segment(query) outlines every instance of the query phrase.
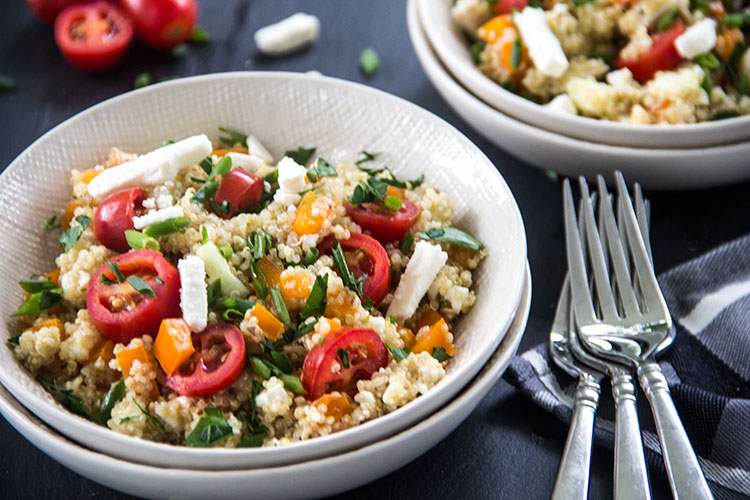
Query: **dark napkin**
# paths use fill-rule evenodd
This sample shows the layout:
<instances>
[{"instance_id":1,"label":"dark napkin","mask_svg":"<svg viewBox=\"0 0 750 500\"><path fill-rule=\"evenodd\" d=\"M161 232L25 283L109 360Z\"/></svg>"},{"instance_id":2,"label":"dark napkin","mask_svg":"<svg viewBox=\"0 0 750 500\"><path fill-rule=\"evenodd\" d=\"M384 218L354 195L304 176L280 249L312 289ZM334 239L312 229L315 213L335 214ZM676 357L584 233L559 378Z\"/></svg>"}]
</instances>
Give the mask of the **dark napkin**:
<instances>
[{"instance_id":1,"label":"dark napkin","mask_svg":"<svg viewBox=\"0 0 750 500\"><path fill-rule=\"evenodd\" d=\"M750 497L750 236L746 236L669 271L658 278L678 332L673 345L659 360L677 409L716 499L737 499ZM529 350L513 359L504 377L537 404L566 422L571 420L572 395L576 382L560 371L548 357L547 344ZM652 465L663 470L659 441L643 393L639 397L639 413L646 459ZM612 448L614 435L614 414L608 383L602 382L602 398L596 420L595 437L598 443Z\"/></svg>"}]
</instances>

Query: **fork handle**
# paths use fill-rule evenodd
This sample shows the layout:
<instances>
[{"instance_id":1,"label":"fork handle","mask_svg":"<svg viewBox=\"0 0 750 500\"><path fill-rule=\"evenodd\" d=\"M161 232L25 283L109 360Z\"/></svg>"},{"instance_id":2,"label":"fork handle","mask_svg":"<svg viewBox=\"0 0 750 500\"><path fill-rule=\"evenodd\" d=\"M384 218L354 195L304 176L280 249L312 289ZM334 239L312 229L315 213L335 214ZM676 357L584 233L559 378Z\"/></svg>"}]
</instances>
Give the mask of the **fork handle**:
<instances>
[{"instance_id":1,"label":"fork handle","mask_svg":"<svg viewBox=\"0 0 750 500\"><path fill-rule=\"evenodd\" d=\"M595 415L600 393L600 386L597 380L589 375L582 375L579 379L574 398L573 415L564 451L559 468L552 495L550 500L586 500L588 493L589 471Z\"/></svg>"},{"instance_id":2,"label":"fork handle","mask_svg":"<svg viewBox=\"0 0 750 500\"><path fill-rule=\"evenodd\" d=\"M636 406L636 390L631 373L626 369L617 369L612 375L611 379L613 396L616 412L615 441L614 500L649 500L651 495Z\"/></svg>"},{"instance_id":3,"label":"fork handle","mask_svg":"<svg viewBox=\"0 0 750 500\"><path fill-rule=\"evenodd\" d=\"M704 500L713 498L698 461L675 407L665 378L655 361L647 361L637 366L637 371L641 385L650 403L661 444L662 452L670 484L674 498L681 500Z\"/></svg>"}]
</instances>

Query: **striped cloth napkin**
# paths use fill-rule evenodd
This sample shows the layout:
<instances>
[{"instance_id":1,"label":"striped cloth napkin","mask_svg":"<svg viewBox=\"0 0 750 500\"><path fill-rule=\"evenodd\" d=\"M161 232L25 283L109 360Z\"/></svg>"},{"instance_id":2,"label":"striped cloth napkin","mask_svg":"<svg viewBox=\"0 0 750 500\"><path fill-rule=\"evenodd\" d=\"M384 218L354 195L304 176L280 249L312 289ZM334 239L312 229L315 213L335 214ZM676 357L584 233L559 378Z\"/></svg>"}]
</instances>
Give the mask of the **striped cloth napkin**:
<instances>
[{"instance_id":1,"label":"striped cloth napkin","mask_svg":"<svg viewBox=\"0 0 750 500\"><path fill-rule=\"evenodd\" d=\"M671 270L658 278L678 332L673 345L664 355L659 363L669 384L675 404L714 495L718 499L737 499L750 497L750 235L722 246L698 258ZM571 419L572 396L575 382L550 362L545 343L514 358L504 377L541 407L567 422ZM639 413L647 462L663 470L659 441L645 397L641 392L639 399ZM602 396L596 422L595 440L612 448L614 435L614 411L608 384L603 384Z\"/></svg>"}]
</instances>

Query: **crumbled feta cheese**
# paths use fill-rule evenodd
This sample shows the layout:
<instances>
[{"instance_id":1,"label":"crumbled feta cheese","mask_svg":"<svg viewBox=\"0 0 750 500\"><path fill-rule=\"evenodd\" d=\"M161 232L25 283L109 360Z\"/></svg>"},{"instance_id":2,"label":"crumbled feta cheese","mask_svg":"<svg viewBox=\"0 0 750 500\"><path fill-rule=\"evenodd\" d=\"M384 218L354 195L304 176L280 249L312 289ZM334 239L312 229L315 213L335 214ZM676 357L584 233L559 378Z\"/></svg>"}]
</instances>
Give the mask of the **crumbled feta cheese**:
<instances>
[{"instance_id":1,"label":"crumbled feta cheese","mask_svg":"<svg viewBox=\"0 0 750 500\"><path fill-rule=\"evenodd\" d=\"M155 209L157 208L157 204L156 199L152 198L147 198L143 200L142 205L144 208L149 209Z\"/></svg>"},{"instance_id":2,"label":"crumbled feta cheese","mask_svg":"<svg viewBox=\"0 0 750 500\"><path fill-rule=\"evenodd\" d=\"M634 87L637 87L637 83L634 79L631 71L627 68L623 68L618 70L612 71L606 75L605 79L611 86L618 89L622 89Z\"/></svg>"},{"instance_id":3,"label":"crumbled feta cheese","mask_svg":"<svg viewBox=\"0 0 750 500\"><path fill-rule=\"evenodd\" d=\"M593 79L576 77L571 79L566 86L566 90L570 98L577 108L585 115L599 116L612 115L611 109L617 104L617 92L615 88L603 82L600 82Z\"/></svg>"},{"instance_id":4,"label":"crumbled feta cheese","mask_svg":"<svg viewBox=\"0 0 750 500\"><path fill-rule=\"evenodd\" d=\"M549 103L544 106L554 111L564 113L576 115L578 111L573 102L567 94L564 93L559 95L552 99Z\"/></svg>"},{"instance_id":5,"label":"crumbled feta cheese","mask_svg":"<svg viewBox=\"0 0 750 500\"><path fill-rule=\"evenodd\" d=\"M194 332L200 332L206 328L208 315L207 294L205 281L206 275L204 263L202 259L193 255L189 255L178 261L178 268L180 276L181 287L180 292L180 303L183 315L183 319L190 329Z\"/></svg>"},{"instance_id":6,"label":"crumbled feta cheese","mask_svg":"<svg viewBox=\"0 0 750 500\"><path fill-rule=\"evenodd\" d=\"M164 221L175 218L184 216L184 212L181 206L178 205L153 211L150 211L142 216L136 216L132 218L135 229L140 229L144 228L154 223Z\"/></svg>"},{"instance_id":7,"label":"crumbled feta cheese","mask_svg":"<svg viewBox=\"0 0 750 500\"><path fill-rule=\"evenodd\" d=\"M561 77L567 69L569 64L559 41L548 25L544 11L539 8L526 7L522 12L514 12L513 21L518 29L528 50L529 55L535 66L543 74L554 77Z\"/></svg>"},{"instance_id":8,"label":"crumbled feta cheese","mask_svg":"<svg viewBox=\"0 0 750 500\"><path fill-rule=\"evenodd\" d=\"M268 164L272 164L275 161L272 155L256 136L251 134L247 136L246 144L248 148L249 154L259 158Z\"/></svg>"},{"instance_id":9,"label":"crumbled feta cheese","mask_svg":"<svg viewBox=\"0 0 750 500\"><path fill-rule=\"evenodd\" d=\"M255 173L260 168L264 166L265 162L260 158L254 155L231 152L225 155L230 158L232 162L232 166L240 168L250 173Z\"/></svg>"},{"instance_id":10,"label":"crumbled feta cheese","mask_svg":"<svg viewBox=\"0 0 750 500\"><path fill-rule=\"evenodd\" d=\"M318 38L320 29L320 21L316 16L303 13L297 13L281 21L264 27L255 32L254 40L259 50L268 55L282 55L299 49L313 42Z\"/></svg>"},{"instance_id":11,"label":"crumbled feta cheese","mask_svg":"<svg viewBox=\"0 0 750 500\"><path fill-rule=\"evenodd\" d=\"M717 41L716 24L715 19L707 18L696 23L690 27L674 41L674 45L678 53L684 58L691 59L697 56L711 51L714 47Z\"/></svg>"},{"instance_id":12,"label":"crumbled feta cheese","mask_svg":"<svg viewBox=\"0 0 750 500\"><path fill-rule=\"evenodd\" d=\"M173 198L169 193L165 193L159 195L156 201L156 203L159 209L165 209L171 207L173 204Z\"/></svg>"},{"instance_id":13,"label":"crumbled feta cheese","mask_svg":"<svg viewBox=\"0 0 750 500\"><path fill-rule=\"evenodd\" d=\"M105 170L95 177L88 185L88 192L95 198L100 200L116 190L128 187L155 185L160 184L173 180L180 169L186 166L197 164L211 152L212 144L205 135L198 135L159 148L135 159Z\"/></svg>"},{"instance_id":14,"label":"crumbled feta cheese","mask_svg":"<svg viewBox=\"0 0 750 500\"><path fill-rule=\"evenodd\" d=\"M416 243L413 254L404 272L394 293L393 298L386 315L389 316L393 315L397 321L401 321L412 316L415 312L422 298L447 260L447 254L437 245L421 240Z\"/></svg>"},{"instance_id":15,"label":"crumbled feta cheese","mask_svg":"<svg viewBox=\"0 0 750 500\"><path fill-rule=\"evenodd\" d=\"M475 36L476 31L481 25L492 17L492 12L488 2L484 0L457 0L451 9L451 15L457 24L473 36Z\"/></svg>"},{"instance_id":16,"label":"crumbled feta cheese","mask_svg":"<svg viewBox=\"0 0 750 500\"><path fill-rule=\"evenodd\" d=\"M274 200L283 204L295 203L300 200L299 192L304 189L306 181L306 171L304 167L298 164L292 159L288 157L284 157L278 164L278 178L279 188L274 196Z\"/></svg>"}]
</instances>

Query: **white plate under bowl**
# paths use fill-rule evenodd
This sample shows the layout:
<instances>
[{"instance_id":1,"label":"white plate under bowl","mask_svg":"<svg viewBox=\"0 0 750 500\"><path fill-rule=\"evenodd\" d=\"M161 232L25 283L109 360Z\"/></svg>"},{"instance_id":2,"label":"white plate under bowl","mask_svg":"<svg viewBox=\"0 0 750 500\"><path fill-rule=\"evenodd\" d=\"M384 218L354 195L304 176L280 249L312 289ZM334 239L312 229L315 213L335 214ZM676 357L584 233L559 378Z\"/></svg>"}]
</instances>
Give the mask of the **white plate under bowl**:
<instances>
[{"instance_id":1,"label":"white plate under bowl","mask_svg":"<svg viewBox=\"0 0 750 500\"><path fill-rule=\"evenodd\" d=\"M331 161L354 160L360 150L383 151L381 159L403 178L415 178L423 172L427 182L446 192L455 205L454 224L477 236L489 250L489 256L474 273L477 304L454 327L458 352L449 366L448 373L435 389L392 413L338 433L277 448L235 449L198 449L153 442L119 434L70 413L55 402L13 356L10 349L0 348L0 382L24 405L55 429L88 447L129 460L163 466L214 469L265 467L293 463L351 450L386 437L415 424L448 402L472 379L495 350L511 322L522 292L527 244L519 209L505 181L484 154L456 129L438 117L406 101L368 87L336 79L292 73L237 72L188 78L160 84L113 98L71 118L33 143L0 176L0 201L8 213L0 221L0 255L0 316L8 318L23 300L17 281L50 268L59 249L56 238L44 230L44 219L61 211L70 195L68 181L70 168L86 169L104 160L111 146L140 153L154 149L167 139L179 139L205 131L215 141L219 125L254 133L278 157L300 145L317 146L320 154ZM21 326L8 321L0 329L0 340L17 334Z\"/></svg>"},{"instance_id":2,"label":"white plate under bowl","mask_svg":"<svg viewBox=\"0 0 750 500\"><path fill-rule=\"evenodd\" d=\"M452 21L450 10L453 0L418 0L418 12L428 39L440 59L459 82L491 106L531 125L579 139L606 144L647 148L694 148L732 143L750 139L750 115L720 121L673 125L635 125L559 113L529 101L504 89L480 71L472 62L469 45L460 29Z\"/></svg>"},{"instance_id":3,"label":"white plate under bowl","mask_svg":"<svg viewBox=\"0 0 750 500\"><path fill-rule=\"evenodd\" d=\"M538 128L517 120L489 106L470 93L453 79L430 47L421 25L417 8L418 0L409 0L407 7L407 21L410 38L418 58L427 76L441 95L462 118L479 133L493 143L526 162L541 169L552 170L568 176L584 175L591 178L600 173L609 176L616 170L621 170L629 181L638 181L646 188L670 190L704 188L734 183L750 178L750 141L738 144L697 149L648 149L606 145L576 139Z\"/></svg>"},{"instance_id":4,"label":"white plate under bowl","mask_svg":"<svg viewBox=\"0 0 750 500\"><path fill-rule=\"evenodd\" d=\"M153 467L127 462L83 448L58 434L32 415L0 387L0 413L29 441L51 457L72 470L92 480L117 490L131 494L151 498L172 498L191 499L214 498L231 499L262 498L266 500L322 497L346 491L379 478L405 465L425 452L445 437L469 415L500 377L518 348L528 318L531 295L531 279L527 269L522 299L508 332L495 353L471 383L450 403L415 426L389 438L351 452L288 466L240 471L202 471Z\"/></svg>"}]
</instances>

